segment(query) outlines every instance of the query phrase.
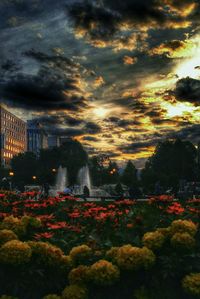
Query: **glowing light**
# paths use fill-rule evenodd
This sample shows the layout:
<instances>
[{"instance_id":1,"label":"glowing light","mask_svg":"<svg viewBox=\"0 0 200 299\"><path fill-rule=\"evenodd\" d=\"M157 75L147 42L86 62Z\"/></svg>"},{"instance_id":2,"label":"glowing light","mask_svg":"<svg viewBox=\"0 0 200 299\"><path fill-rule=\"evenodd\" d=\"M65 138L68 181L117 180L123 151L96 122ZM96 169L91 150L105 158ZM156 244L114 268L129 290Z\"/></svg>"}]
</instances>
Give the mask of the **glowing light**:
<instances>
[{"instance_id":1,"label":"glowing light","mask_svg":"<svg viewBox=\"0 0 200 299\"><path fill-rule=\"evenodd\" d=\"M98 108L95 108L93 111L95 115L101 118L105 117L108 112L108 110L102 107Z\"/></svg>"},{"instance_id":2,"label":"glowing light","mask_svg":"<svg viewBox=\"0 0 200 299\"><path fill-rule=\"evenodd\" d=\"M189 41L193 42L193 47L190 52L189 50L188 56L190 57L186 59L178 65L174 71L179 77L179 78L183 78L188 76L193 78L197 78L200 76L200 72L199 68L200 64L200 37L199 35Z\"/></svg>"},{"instance_id":3,"label":"glowing light","mask_svg":"<svg viewBox=\"0 0 200 299\"><path fill-rule=\"evenodd\" d=\"M171 104L165 103L167 104L163 104L163 106L167 111L167 115L168 117L183 116L185 114L193 112L196 108L194 107L189 103L178 103L173 105Z\"/></svg>"}]
</instances>

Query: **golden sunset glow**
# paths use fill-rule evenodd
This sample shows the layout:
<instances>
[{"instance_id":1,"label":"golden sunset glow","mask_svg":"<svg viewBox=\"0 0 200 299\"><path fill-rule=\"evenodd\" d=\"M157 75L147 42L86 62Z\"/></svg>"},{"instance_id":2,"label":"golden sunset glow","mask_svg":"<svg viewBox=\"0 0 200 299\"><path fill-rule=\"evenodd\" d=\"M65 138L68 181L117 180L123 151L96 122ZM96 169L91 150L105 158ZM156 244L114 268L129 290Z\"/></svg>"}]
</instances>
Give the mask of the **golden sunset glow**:
<instances>
[{"instance_id":1,"label":"golden sunset glow","mask_svg":"<svg viewBox=\"0 0 200 299\"><path fill-rule=\"evenodd\" d=\"M195 111L195 107L188 103L177 103L173 105L169 103L164 103L163 106L167 111L167 116L169 117L180 116L184 116L184 114L191 113Z\"/></svg>"},{"instance_id":2,"label":"golden sunset glow","mask_svg":"<svg viewBox=\"0 0 200 299\"><path fill-rule=\"evenodd\" d=\"M94 109L93 112L96 116L101 118L105 117L108 112L108 110L102 107L98 107Z\"/></svg>"}]
</instances>

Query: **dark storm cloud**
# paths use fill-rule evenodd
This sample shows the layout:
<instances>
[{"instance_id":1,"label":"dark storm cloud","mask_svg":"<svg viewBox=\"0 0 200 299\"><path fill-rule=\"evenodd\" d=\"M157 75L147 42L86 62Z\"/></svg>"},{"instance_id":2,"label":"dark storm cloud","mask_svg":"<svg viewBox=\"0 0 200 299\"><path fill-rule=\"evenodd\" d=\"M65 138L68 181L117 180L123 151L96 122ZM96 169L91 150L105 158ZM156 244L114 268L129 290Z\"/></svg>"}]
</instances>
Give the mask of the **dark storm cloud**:
<instances>
[{"instance_id":1,"label":"dark storm cloud","mask_svg":"<svg viewBox=\"0 0 200 299\"><path fill-rule=\"evenodd\" d=\"M172 94L175 95L176 99L179 101L185 101L193 103L196 105L200 105L200 80L195 79L188 77L186 78L184 78L177 81L176 86Z\"/></svg>"},{"instance_id":2,"label":"dark storm cloud","mask_svg":"<svg viewBox=\"0 0 200 299\"><path fill-rule=\"evenodd\" d=\"M200 124L194 124L187 127L181 129L177 132L171 133L170 136L173 137L178 137L182 139L189 140L194 143L198 143L199 141Z\"/></svg>"},{"instance_id":3,"label":"dark storm cloud","mask_svg":"<svg viewBox=\"0 0 200 299\"><path fill-rule=\"evenodd\" d=\"M101 127L97 124L93 122L88 122L85 124L84 131L87 133L92 134L96 134L101 132Z\"/></svg>"},{"instance_id":4,"label":"dark storm cloud","mask_svg":"<svg viewBox=\"0 0 200 299\"><path fill-rule=\"evenodd\" d=\"M61 136L66 137L73 137L80 136L84 134L84 131L82 129L66 128L65 129L59 128L53 128L55 129L51 128L53 129L49 129L49 133L53 135Z\"/></svg>"},{"instance_id":5,"label":"dark storm cloud","mask_svg":"<svg viewBox=\"0 0 200 299\"><path fill-rule=\"evenodd\" d=\"M87 107L87 100L84 95L84 91L80 89L81 73L80 65L75 64L69 59L65 57L50 56L44 53L32 50L23 54L40 62L39 71L35 74L25 74L17 71L10 73L4 73L4 76L0 85L0 93L3 99L7 103L14 107L19 107L27 109L38 110L42 109L45 110L62 110L64 109L74 111L78 111L86 107ZM14 66L8 63L7 63L7 69ZM4 68L5 70L5 63Z\"/></svg>"},{"instance_id":6,"label":"dark storm cloud","mask_svg":"<svg viewBox=\"0 0 200 299\"><path fill-rule=\"evenodd\" d=\"M156 142L156 140L148 140L146 141L132 142L132 143L125 145L121 146L118 148L121 152L126 153L137 153L143 150L147 149L152 146L155 146Z\"/></svg>"},{"instance_id":7,"label":"dark storm cloud","mask_svg":"<svg viewBox=\"0 0 200 299\"><path fill-rule=\"evenodd\" d=\"M73 95L72 92L79 92L78 87L76 87L76 79L63 79L59 74L55 74L52 77L47 70L42 70L36 75L24 75L22 74L17 76L10 81L6 83L1 86L1 95L5 101L9 103L12 107L19 107L27 109L38 110L42 109L49 110L60 110L64 109L76 111L87 106L86 103L86 99L82 96Z\"/></svg>"},{"instance_id":8,"label":"dark storm cloud","mask_svg":"<svg viewBox=\"0 0 200 299\"><path fill-rule=\"evenodd\" d=\"M75 118L69 115L61 113L57 113L55 116L55 114L51 115L44 115L34 118L35 121L40 123L47 128L61 125L70 125L68 126L75 127L81 125L83 122L84 121L78 118Z\"/></svg>"},{"instance_id":9,"label":"dark storm cloud","mask_svg":"<svg viewBox=\"0 0 200 299\"><path fill-rule=\"evenodd\" d=\"M100 140L98 138L91 136L85 136L81 139L83 140L86 141L90 141L97 142Z\"/></svg>"},{"instance_id":10,"label":"dark storm cloud","mask_svg":"<svg viewBox=\"0 0 200 299\"><path fill-rule=\"evenodd\" d=\"M140 125L140 122L138 120L124 119L116 117L110 117L110 118L103 120L106 122L113 124L113 126L117 127L126 128L130 126L139 125Z\"/></svg>"},{"instance_id":11,"label":"dark storm cloud","mask_svg":"<svg viewBox=\"0 0 200 299\"><path fill-rule=\"evenodd\" d=\"M83 1L76 2L68 8L69 14L73 20L77 30L83 30L86 37L90 37L91 40L107 40L122 28L120 26L126 25L133 29L138 29L142 30L144 28L150 29L151 28L159 28L164 27L169 28L173 28L173 26L183 26L184 21L188 19L184 13L192 3L199 3L196 1L188 0L178 1L164 0L166 1L150 0L123 0L125 1L117 0L107 0L97 1L91 0L87 1L81 0ZM191 12L196 8L194 6Z\"/></svg>"}]
</instances>

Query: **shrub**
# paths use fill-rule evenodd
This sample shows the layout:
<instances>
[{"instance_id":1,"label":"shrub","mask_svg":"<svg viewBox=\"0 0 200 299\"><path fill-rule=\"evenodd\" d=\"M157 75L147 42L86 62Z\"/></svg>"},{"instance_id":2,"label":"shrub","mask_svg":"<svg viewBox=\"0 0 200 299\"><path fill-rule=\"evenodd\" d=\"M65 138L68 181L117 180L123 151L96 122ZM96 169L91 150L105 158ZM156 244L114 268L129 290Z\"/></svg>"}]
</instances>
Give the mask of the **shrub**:
<instances>
[{"instance_id":1,"label":"shrub","mask_svg":"<svg viewBox=\"0 0 200 299\"><path fill-rule=\"evenodd\" d=\"M88 297L88 292L86 288L78 285L69 285L71 286L67 286L62 293L62 294L61 298L64 299L87 299Z\"/></svg>"},{"instance_id":2,"label":"shrub","mask_svg":"<svg viewBox=\"0 0 200 299\"><path fill-rule=\"evenodd\" d=\"M197 225L196 225L191 221L186 220L182 220L178 219L180 220L176 220L171 223L171 231L173 234L176 233L186 233L184 232L191 234L189 235L194 236L197 232Z\"/></svg>"},{"instance_id":3,"label":"shrub","mask_svg":"<svg viewBox=\"0 0 200 299\"><path fill-rule=\"evenodd\" d=\"M12 231L7 229L2 229L4 230L0 230L0 246L9 241L13 240L17 240L18 238L16 234Z\"/></svg>"},{"instance_id":4,"label":"shrub","mask_svg":"<svg viewBox=\"0 0 200 299\"><path fill-rule=\"evenodd\" d=\"M71 250L69 254L73 261L76 262L83 262L90 257L91 257L92 251L92 250L89 246L85 245L81 245L76 247L75 247Z\"/></svg>"},{"instance_id":5,"label":"shrub","mask_svg":"<svg viewBox=\"0 0 200 299\"><path fill-rule=\"evenodd\" d=\"M171 245L176 249L184 251L186 250L190 250L194 248L195 246L195 239L188 233L175 233L171 239Z\"/></svg>"},{"instance_id":6,"label":"shrub","mask_svg":"<svg viewBox=\"0 0 200 299\"><path fill-rule=\"evenodd\" d=\"M35 258L37 263L42 264L46 266L60 266L64 260L65 262L67 261L62 258L64 258L63 253L63 251L59 248L48 243L42 242L38 242L30 241L28 243L32 250L33 256L33 258Z\"/></svg>"},{"instance_id":7,"label":"shrub","mask_svg":"<svg viewBox=\"0 0 200 299\"><path fill-rule=\"evenodd\" d=\"M149 249L145 247L141 248L135 247L130 246L132 245L126 245L119 248L117 256L117 263L120 268L126 270L137 270L143 268L147 269L151 267L154 263L156 258L155 257L154 253Z\"/></svg>"},{"instance_id":8,"label":"shrub","mask_svg":"<svg viewBox=\"0 0 200 299\"><path fill-rule=\"evenodd\" d=\"M37 217L23 216L21 219L22 225L23 223L25 227L26 227L30 226L34 228L38 228L41 227L42 224L40 219L36 218Z\"/></svg>"},{"instance_id":9,"label":"shrub","mask_svg":"<svg viewBox=\"0 0 200 299\"><path fill-rule=\"evenodd\" d=\"M32 252L31 249L27 243L16 240L11 240L3 245L0 249L0 262L2 263L14 265L18 265L26 263L30 261L31 256Z\"/></svg>"},{"instance_id":10,"label":"shrub","mask_svg":"<svg viewBox=\"0 0 200 299\"><path fill-rule=\"evenodd\" d=\"M106 253L106 255L105 253L107 259L112 261L115 262L116 262L117 258L117 254L118 254L119 247L111 247Z\"/></svg>"},{"instance_id":11,"label":"shrub","mask_svg":"<svg viewBox=\"0 0 200 299\"><path fill-rule=\"evenodd\" d=\"M110 285L114 284L118 279L119 281L120 273L118 267L109 262L105 260L99 260L99 261L93 264L90 268L90 273L91 281L98 285Z\"/></svg>"},{"instance_id":12,"label":"shrub","mask_svg":"<svg viewBox=\"0 0 200 299\"><path fill-rule=\"evenodd\" d=\"M184 279L182 281L182 285L184 289L187 293L192 294L190 295L200 296L200 273L192 273L184 277Z\"/></svg>"},{"instance_id":13,"label":"shrub","mask_svg":"<svg viewBox=\"0 0 200 299\"><path fill-rule=\"evenodd\" d=\"M20 219L13 216L7 216L9 217L5 217L0 226L2 230L3 229L6 229L11 230L19 236L21 236L25 234L26 232L26 226L22 223Z\"/></svg>"},{"instance_id":14,"label":"shrub","mask_svg":"<svg viewBox=\"0 0 200 299\"><path fill-rule=\"evenodd\" d=\"M158 231L154 231L156 232L151 232L145 233L142 240L144 245L145 246L150 249L154 250L159 249L163 246L165 239L164 235L160 232Z\"/></svg>"},{"instance_id":15,"label":"shrub","mask_svg":"<svg viewBox=\"0 0 200 299\"><path fill-rule=\"evenodd\" d=\"M68 276L68 281L69 279L70 284L82 284L86 283L89 279L89 267L87 266L82 265L78 266L78 267L71 270Z\"/></svg>"}]
</instances>

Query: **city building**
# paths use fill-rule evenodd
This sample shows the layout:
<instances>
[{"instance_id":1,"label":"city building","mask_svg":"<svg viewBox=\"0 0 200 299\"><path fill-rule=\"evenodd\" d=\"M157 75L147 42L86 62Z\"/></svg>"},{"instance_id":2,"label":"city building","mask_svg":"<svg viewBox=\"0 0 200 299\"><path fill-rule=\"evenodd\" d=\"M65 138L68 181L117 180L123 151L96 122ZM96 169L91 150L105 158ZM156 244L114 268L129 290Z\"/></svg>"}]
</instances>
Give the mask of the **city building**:
<instances>
[{"instance_id":1,"label":"city building","mask_svg":"<svg viewBox=\"0 0 200 299\"><path fill-rule=\"evenodd\" d=\"M48 147L50 148L59 147L60 145L60 140L59 136L53 135L49 136L48 137Z\"/></svg>"},{"instance_id":2,"label":"city building","mask_svg":"<svg viewBox=\"0 0 200 299\"><path fill-rule=\"evenodd\" d=\"M0 105L0 162L2 166L9 167L11 160L14 156L18 154L26 151L27 147L27 129L26 122L23 121L4 108Z\"/></svg>"},{"instance_id":3,"label":"city building","mask_svg":"<svg viewBox=\"0 0 200 299\"><path fill-rule=\"evenodd\" d=\"M72 138L67 136L62 136L58 139L60 140L60 145L62 145L72 140Z\"/></svg>"},{"instance_id":4,"label":"city building","mask_svg":"<svg viewBox=\"0 0 200 299\"><path fill-rule=\"evenodd\" d=\"M34 120L29 120L27 123L28 128L27 129L27 145L28 151L33 152L38 156L40 154L40 150L48 148L48 135L41 124L38 122Z\"/></svg>"}]
</instances>

